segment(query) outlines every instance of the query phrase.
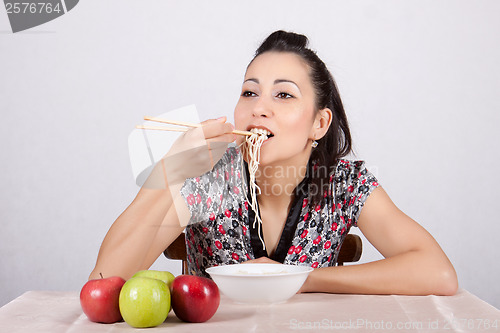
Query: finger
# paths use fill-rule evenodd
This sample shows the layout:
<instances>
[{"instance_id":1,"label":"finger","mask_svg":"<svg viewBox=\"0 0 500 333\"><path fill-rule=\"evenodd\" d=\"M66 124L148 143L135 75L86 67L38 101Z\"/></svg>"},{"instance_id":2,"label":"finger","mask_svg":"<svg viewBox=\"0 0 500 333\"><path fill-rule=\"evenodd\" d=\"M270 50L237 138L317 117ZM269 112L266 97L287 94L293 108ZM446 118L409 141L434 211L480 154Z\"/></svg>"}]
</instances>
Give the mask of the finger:
<instances>
[{"instance_id":1,"label":"finger","mask_svg":"<svg viewBox=\"0 0 500 333\"><path fill-rule=\"evenodd\" d=\"M203 133L206 139L214 138L225 134L231 134L234 129L233 125L229 123L213 123L202 127L203 131Z\"/></svg>"},{"instance_id":2,"label":"finger","mask_svg":"<svg viewBox=\"0 0 500 333\"><path fill-rule=\"evenodd\" d=\"M222 124L226 123L227 119L225 116L223 116L216 119L208 119L200 123L201 127L203 128L211 126L215 124Z\"/></svg>"},{"instance_id":3,"label":"finger","mask_svg":"<svg viewBox=\"0 0 500 333\"><path fill-rule=\"evenodd\" d=\"M229 123L225 123L225 117L220 117L222 118L208 120L203 122L203 127L192 128L186 132L181 136L184 143L187 147L195 147L199 146L206 145L206 140L213 139L217 139L217 141L229 143L236 140L236 135L232 133L233 129L234 129L233 125Z\"/></svg>"},{"instance_id":4,"label":"finger","mask_svg":"<svg viewBox=\"0 0 500 333\"><path fill-rule=\"evenodd\" d=\"M224 143L228 144L235 141L237 139L237 135L230 133L226 134L225 134L215 137L206 139L207 142L217 142Z\"/></svg>"},{"instance_id":5,"label":"finger","mask_svg":"<svg viewBox=\"0 0 500 333\"><path fill-rule=\"evenodd\" d=\"M225 123L227 119L226 116L222 116L216 119L208 119L204 121L203 120L200 124L203 126L213 123L218 122Z\"/></svg>"},{"instance_id":6,"label":"finger","mask_svg":"<svg viewBox=\"0 0 500 333\"><path fill-rule=\"evenodd\" d=\"M215 120L209 120L202 123L202 127L204 135L206 139L214 138L222 135L231 133L234 129L234 126L232 124L225 121L225 116ZM233 139L228 142L234 141Z\"/></svg>"}]
</instances>

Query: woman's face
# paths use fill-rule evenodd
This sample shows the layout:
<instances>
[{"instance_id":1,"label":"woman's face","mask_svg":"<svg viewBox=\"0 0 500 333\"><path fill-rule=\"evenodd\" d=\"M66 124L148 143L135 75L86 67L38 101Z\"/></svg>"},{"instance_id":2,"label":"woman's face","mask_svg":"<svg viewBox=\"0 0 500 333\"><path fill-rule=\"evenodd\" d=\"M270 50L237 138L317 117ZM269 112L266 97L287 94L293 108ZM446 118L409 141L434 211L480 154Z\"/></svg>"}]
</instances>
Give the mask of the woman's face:
<instances>
[{"instance_id":1,"label":"woman's face","mask_svg":"<svg viewBox=\"0 0 500 333\"><path fill-rule=\"evenodd\" d=\"M278 52L265 52L254 59L248 68L243 83L241 95L235 109L234 117L236 129L247 130L254 128L268 129L273 135L262 144L260 165L294 165L307 163L311 150L311 143L314 138L313 124L315 117L315 97L313 85L310 79L308 66L300 57L292 53ZM245 139L240 138L238 143Z\"/></svg>"}]
</instances>

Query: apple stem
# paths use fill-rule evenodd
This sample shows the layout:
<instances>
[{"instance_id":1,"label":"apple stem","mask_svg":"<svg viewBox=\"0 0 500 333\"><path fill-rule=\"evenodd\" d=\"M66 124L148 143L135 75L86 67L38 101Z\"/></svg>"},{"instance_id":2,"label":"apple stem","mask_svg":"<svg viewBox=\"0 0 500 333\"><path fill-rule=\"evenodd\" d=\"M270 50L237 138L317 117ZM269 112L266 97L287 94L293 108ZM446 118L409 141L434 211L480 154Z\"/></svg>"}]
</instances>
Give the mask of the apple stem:
<instances>
[{"instance_id":1,"label":"apple stem","mask_svg":"<svg viewBox=\"0 0 500 333\"><path fill-rule=\"evenodd\" d=\"M102 280L103 278L103 276L101 272L99 274L101 278Z\"/></svg>"}]
</instances>

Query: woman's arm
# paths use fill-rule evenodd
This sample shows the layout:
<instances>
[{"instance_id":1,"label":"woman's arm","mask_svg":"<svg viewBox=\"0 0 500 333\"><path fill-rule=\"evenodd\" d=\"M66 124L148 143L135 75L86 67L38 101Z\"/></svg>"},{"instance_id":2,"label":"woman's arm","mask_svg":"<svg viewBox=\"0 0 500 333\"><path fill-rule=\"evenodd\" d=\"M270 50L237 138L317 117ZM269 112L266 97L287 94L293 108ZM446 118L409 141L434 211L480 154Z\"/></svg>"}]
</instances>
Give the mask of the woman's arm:
<instances>
[{"instance_id":1,"label":"woman's arm","mask_svg":"<svg viewBox=\"0 0 500 333\"><path fill-rule=\"evenodd\" d=\"M454 295L458 287L458 283L455 270L447 257L433 237L422 227L398 209L382 188L377 188L369 196L361 212L358 222L358 226L368 240L386 258L378 261L363 264L321 268L315 269L309 276L300 292L360 293L365 294L446 295Z\"/></svg>"},{"instance_id":2,"label":"woman's arm","mask_svg":"<svg viewBox=\"0 0 500 333\"><path fill-rule=\"evenodd\" d=\"M101 246L98 256L96 266L90 275L90 279L99 278L101 273L104 277L115 276L120 276L127 279L139 270L148 269L168 245L175 240L182 231L189 220L190 214L180 193L180 189L187 178L197 176L209 171L225 152L228 143L235 140L235 135L231 133L234 128L231 123L226 123L226 118L222 117L215 120L208 120L201 123L202 127L190 130L183 134L172 146L168 154L153 169L145 184L129 207L123 212L113 224L107 234ZM159 185L163 189L153 189Z\"/></svg>"},{"instance_id":3,"label":"woman's arm","mask_svg":"<svg viewBox=\"0 0 500 333\"><path fill-rule=\"evenodd\" d=\"M99 278L101 273L104 277L117 276L128 279L137 271L149 268L168 245L184 230L180 225L170 191L166 189L152 189L142 188L132 203L117 219L113 224L104 239L99 252L95 268L90 275L89 279Z\"/></svg>"}]
</instances>

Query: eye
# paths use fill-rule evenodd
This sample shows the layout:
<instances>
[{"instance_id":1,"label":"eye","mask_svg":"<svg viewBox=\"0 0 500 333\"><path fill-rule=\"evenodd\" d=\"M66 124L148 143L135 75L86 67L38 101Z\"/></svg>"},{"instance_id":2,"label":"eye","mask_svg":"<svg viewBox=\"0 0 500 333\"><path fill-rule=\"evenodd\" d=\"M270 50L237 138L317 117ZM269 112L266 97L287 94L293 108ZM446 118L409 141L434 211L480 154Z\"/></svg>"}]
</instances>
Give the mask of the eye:
<instances>
[{"instance_id":1,"label":"eye","mask_svg":"<svg viewBox=\"0 0 500 333\"><path fill-rule=\"evenodd\" d=\"M285 99L294 98L294 96L288 93L284 92L280 92L275 96L281 99Z\"/></svg>"},{"instance_id":2,"label":"eye","mask_svg":"<svg viewBox=\"0 0 500 333\"><path fill-rule=\"evenodd\" d=\"M247 90L245 91L243 91L241 95L243 97L253 97L257 96L254 92Z\"/></svg>"}]
</instances>

